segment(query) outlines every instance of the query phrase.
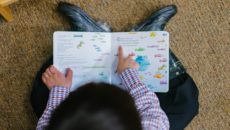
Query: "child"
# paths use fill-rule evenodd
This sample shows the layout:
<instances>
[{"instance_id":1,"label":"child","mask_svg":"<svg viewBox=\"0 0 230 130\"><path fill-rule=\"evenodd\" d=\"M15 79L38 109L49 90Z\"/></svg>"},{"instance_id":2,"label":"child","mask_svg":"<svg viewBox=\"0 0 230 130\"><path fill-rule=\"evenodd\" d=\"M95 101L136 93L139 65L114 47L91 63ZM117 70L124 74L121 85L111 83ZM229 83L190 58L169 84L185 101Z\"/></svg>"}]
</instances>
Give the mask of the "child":
<instances>
[{"instance_id":1,"label":"child","mask_svg":"<svg viewBox=\"0 0 230 130\"><path fill-rule=\"evenodd\" d=\"M37 125L37 129L41 130L45 129L50 130L157 130L155 129L164 130L169 130L169 122L167 116L161 108L157 97L154 92L149 91L149 89L139 80L137 71L138 65L133 59L131 55L126 58L123 57L123 52L122 47L119 47L118 54L118 62L117 71L126 88L127 92L118 88L117 86L102 83L98 84L93 83L87 84L83 86L71 93L69 91L69 87L71 86L73 73L71 69L68 69L66 76L60 73L53 65L46 69L42 76L42 80L50 90L49 98L46 109L40 118Z\"/></svg>"},{"instance_id":2,"label":"child","mask_svg":"<svg viewBox=\"0 0 230 130\"><path fill-rule=\"evenodd\" d=\"M170 49L169 58L169 91L166 93L152 93L152 96L149 96L151 92L149 92L142 97L146 100L141 100L139 95L142 95L147 88L141 84L136 76L136 70L131 66L123 72L120 72L120 76L124 83L128 91L133 96L136 103L137 109L140 113L141 121L136 118L130 116L138 115L132 110L128 108L128 112L120 108L117 109L110 105L111 110L124 112L121 114L116 113L117 118L121 116L136 120L138 122L142 122L142 126L151 129L162 126L162 124L156 125L152 127L156 120L150 121L151 117L156 113L154 119L161 120L159 113L154 110L158 110L163 113L159 107L158 103L153 105L152 102L158 101L156 95L158 97L161 107L167 115L170 125L170 130L183 130L192 120L198 113L199 108L199 104L198 100L199 92L196 85L191 77L186 72L183 66L174 54ZM40 118L39 122L38 127L45 127L50 119L49 126L57 126L52 122L60 122L59 119L67 120L63 117L67 114L73 115L71 114L75 113L67 109L69 105L73 104L72 100L76 101L77 99L81 101L89 97L89 101L93 101L94 97L86 95L79 91L83 89L86 92L95 92L95 97L100 97L102 91L111 96L105 96L108 101L114 100L108 98L113 98L112 93L116 95L113 97L120 97L119 92L115 94L115 90L112 92L107 92L106 89L110 89L112 91L115 87L111 85L99 84L92 84L86 85L75 92L71 93L69 97L55 110L51 119L50 120L51 113L54 109L53 105L51 111L49 105L55 103L55 108L64 98L62 93L59 100L59 92L57 95L55 89L64 87L53 87L51 86L59 83L49 81L44 84L41 79L42 75L43 77L48 74L48 70L54 70L55 74L59 73L52 67L48 69L49 66L53 64L53 57L51 56L47 62L45 62L37 74L35 78L30 99L33 109L39 119ZM81 8L71 4L63 2L59 2L57 10L70 22L72 31L99 32L108 32L113 30L107 25L96 21L85 12ZM135 27L130 31L159 31L163 30L166 24L177 12L177 7L174 5L170 5L161 8L155 12L152 13L150 17ZM112 103L117 103L121 106L128 107L128 102L132 104L128 97L123 98L129 100L124 103L118 98ZM138 123L128 120L122 121L127 126L133 126L137 130L138 130ZM110 124L113 123L107 120L114 119L114 117L103 116L104 121ZM50 94L51 99L52 95L56 95L58 99L48 100ZM114 125L107 125L112 129L120 130ZM78 92L84 95L80 98L77 98ZM69 103L66 108L61 107L69 101ZM92 126L96 130L98 129L93 125L88 123L88 126ZM62 76L64 82L66 81L66 77ZM92 110L97 110L95 104ZM69 108L76 110L73 105ZM51 93L47 86L47 85L51 87ZM71 78L71 69L68 72ZM68 113L63 113L62 110L68 111ZM62 115L55 116L57 112ZM46 114L43 114L44 110L46 108ZM129 79L134 79L133 81L129 81ZM143 92L139 90L144 88ZM47 69L47 73L43 73ZM47 101L48 103L48 107L46 107ZM118 119L126 119L122 117ZM144 98L151 99L150 101ZM68 99L71 97L76 97L74 98ZM155 112L148 112L153 110ZM106 129L110 130L107 126ZM98 88L95 90L92 88ZM125 84L127 81L128 85ZM91 115L90 117L95 117ZM148 107L153 106L155 107ZM60 117L62 118L55 118Z\"/></svg>"}]
</instances>

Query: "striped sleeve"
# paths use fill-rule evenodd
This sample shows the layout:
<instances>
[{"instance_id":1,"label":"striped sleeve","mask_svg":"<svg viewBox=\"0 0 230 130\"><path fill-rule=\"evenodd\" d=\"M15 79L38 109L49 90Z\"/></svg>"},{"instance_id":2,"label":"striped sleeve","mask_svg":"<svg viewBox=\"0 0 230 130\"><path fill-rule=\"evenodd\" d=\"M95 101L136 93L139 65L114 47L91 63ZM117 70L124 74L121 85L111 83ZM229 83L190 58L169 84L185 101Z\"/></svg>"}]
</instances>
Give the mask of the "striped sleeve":
<instances>
[{"instance_id":1,"label":"striped sleeve","mask_svg":"<svg viewBox=\"0 0 230 130\"><path fill-rule=\"evenodd\" d=\"M58 86L54 87L53 87L50 92L48 102L46 108L43 113L38 122L37 125L36 129L39 130L44 130L46 126L47 126L50 119L52 113L55 108L69 95L69 88L62 87Z\"/></svg>"},{"instance_id":2,"label":"striped sleeve","mask_svg":"<svg viewBox=\"0 0 230 130\"><path fill-rule=\"evenodd\" d=\"M155 93L149 90L145 85L139 78L138 75L138 71L135 69L133 69L129 68L120 74L120 77L123 83L126 87L130 94L131 94L135 101L136 106L141 118L141 122L143 130L168 130L169 128L169 122L167 117L164 111L161 109L160 104L158 98Z\"/></svg>"}]
</instances>

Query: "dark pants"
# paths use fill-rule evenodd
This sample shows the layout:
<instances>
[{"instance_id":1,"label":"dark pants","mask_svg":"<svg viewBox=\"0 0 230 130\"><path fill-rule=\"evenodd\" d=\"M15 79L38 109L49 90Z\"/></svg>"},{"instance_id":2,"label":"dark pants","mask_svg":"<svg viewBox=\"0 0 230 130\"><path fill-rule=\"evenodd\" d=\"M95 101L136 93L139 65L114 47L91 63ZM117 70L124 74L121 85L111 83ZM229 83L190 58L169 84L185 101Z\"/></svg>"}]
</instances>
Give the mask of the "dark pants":
<instances>
[{"instance_id":1,"label":"dark pants","mask_svg":"<svg viewBox=\"0 0 230 130\"><path fill-rule=\"evenodd\" d=\"M162 109L165 111L169 119L170 125L170 130L183 130L189 123L193 118L194 116L198 114L198 90L194 82L190 76L186 73L185 73L171 80L170 81L170 85L169 92L165 93L157 93L158 98L159 98ZM37 74L35 79L31 96L31 103L34 110L34 111L39 119L41 115L42 115L47 103L49 94L49 90L48 89L42 81L41 78L43 72L45 72L46 68L51 65L53 64L53 57L50 57L48 61L43 65Z\"/></svg>"}]
</instances>

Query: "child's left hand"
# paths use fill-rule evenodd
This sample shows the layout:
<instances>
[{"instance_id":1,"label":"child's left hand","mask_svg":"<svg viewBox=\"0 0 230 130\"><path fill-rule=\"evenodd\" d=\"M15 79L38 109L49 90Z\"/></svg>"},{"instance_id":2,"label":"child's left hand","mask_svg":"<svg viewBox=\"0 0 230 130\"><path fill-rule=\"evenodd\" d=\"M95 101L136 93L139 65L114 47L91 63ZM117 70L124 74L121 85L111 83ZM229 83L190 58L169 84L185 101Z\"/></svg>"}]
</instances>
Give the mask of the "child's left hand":
<instances>
[{"instance_id":1,"label":"child's left hand","mask_svg":"<svg viewBox=\"0 0 230 130\"><path fill-rule=\"evenodd\" d=\"M67 74L65 75L63 74L59 71L52 65L51 66L47 68L45 72L44 72L42 76L42 80L46 86L50 89L55 86L60 86L68 88L72 85L72 81L73 73L71 69L69 67L67 70Z\"/></svg>"}]
</instances>

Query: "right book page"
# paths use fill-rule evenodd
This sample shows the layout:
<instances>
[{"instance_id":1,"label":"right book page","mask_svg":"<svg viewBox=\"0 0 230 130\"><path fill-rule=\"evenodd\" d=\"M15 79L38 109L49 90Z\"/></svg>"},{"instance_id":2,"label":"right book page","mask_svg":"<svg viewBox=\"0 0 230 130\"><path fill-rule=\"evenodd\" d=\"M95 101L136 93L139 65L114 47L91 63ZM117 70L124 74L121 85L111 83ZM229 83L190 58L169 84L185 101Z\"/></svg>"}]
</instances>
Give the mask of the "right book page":
<instances>
[{"instance_id":1,"label":"right book page","mask_svg":"<svg viewBox=\"0 0 230 130\"><path fill-rule=\"evenodd\" d=\"M111 45L112 51L112 57L111 61L113 61L111 70L112 74L111 81L112 79L112 84L118 85L119 86L123 88L121 81L116 72L117 65L118 59L117 55L119 46L122 46L124 55L126 57L130 54L134 55L133 58L139 65L140 66L138 70L139 72L139 77L147 87L151 90L155 92L167 92L169 88L169 33L165 31L152 31L150 32L124 32L112 33L112 38L111 42L112 46Z\"/></svg>"}]
</instances>

